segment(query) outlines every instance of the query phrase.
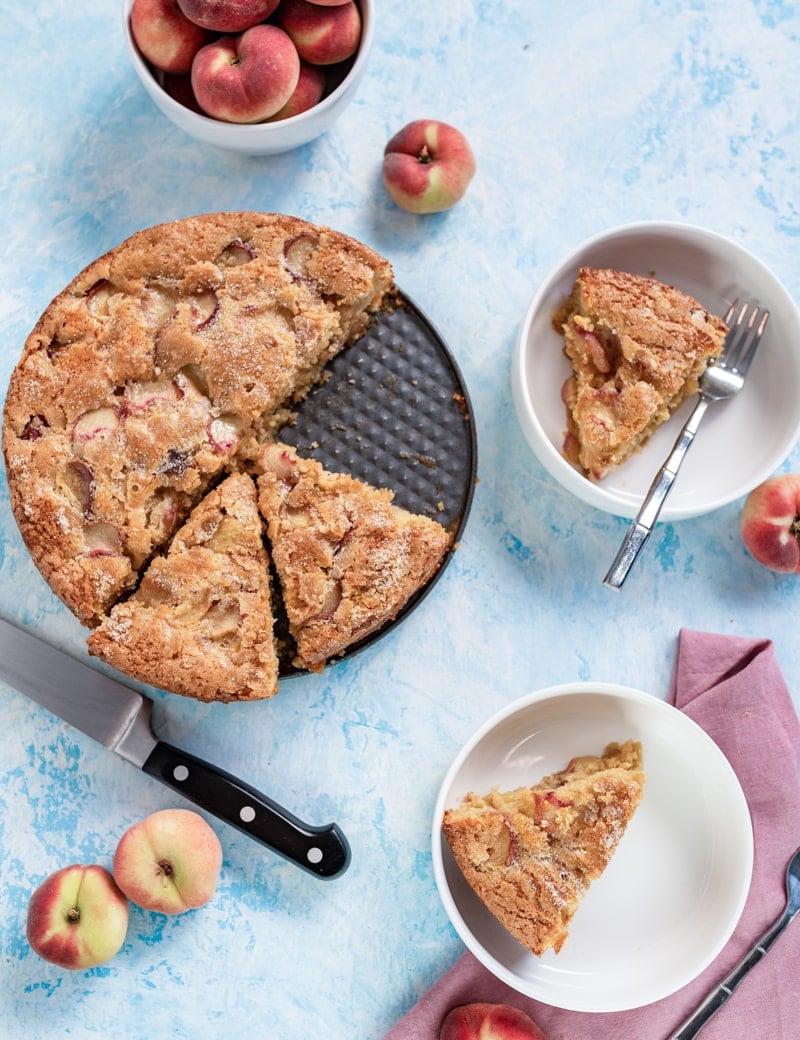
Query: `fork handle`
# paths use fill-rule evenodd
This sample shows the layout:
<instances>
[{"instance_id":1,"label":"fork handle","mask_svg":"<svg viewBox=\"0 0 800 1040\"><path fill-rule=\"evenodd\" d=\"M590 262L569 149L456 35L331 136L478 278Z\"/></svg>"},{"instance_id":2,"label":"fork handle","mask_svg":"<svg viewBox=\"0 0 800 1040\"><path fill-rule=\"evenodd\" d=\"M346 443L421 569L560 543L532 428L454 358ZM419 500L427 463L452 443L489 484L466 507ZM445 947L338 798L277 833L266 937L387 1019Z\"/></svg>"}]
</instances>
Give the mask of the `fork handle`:
<instances>
[{"instance_id":1,"label":"fork handle","mask_svg":"<svg viewBox=\"0 0 800 1040\"><path fill-rule=\"evenodd\" d=\"M791 921L794 915L785 912L774 923L755 943L727 975L709 993L696 1009L666 1040L692 1040L730 997L748 972L760 962Z\"/></svg>"},{"instance_id":2,"label":"fork handle","mask_svg":"<svg viewBox=\"0 0 800 1040\"><path fill-rule=\"evenodd\" d=\"M678 436L668 457L656 475L634 520L631 524L603 583L610 588L621 588L631 568L647 542L688 450L692 443L710 400L701 396Z\"/></svg>"}]
</instances>

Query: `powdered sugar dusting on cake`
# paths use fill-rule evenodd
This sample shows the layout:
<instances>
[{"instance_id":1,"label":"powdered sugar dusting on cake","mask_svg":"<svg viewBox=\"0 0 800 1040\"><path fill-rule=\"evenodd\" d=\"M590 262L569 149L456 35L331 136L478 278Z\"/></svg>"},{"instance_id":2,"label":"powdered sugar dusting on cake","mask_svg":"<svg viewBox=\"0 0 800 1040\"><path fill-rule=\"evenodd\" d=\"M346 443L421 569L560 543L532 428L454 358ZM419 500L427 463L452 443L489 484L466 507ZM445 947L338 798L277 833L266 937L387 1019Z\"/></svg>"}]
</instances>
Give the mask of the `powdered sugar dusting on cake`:
<instances>
[{"instance_id":1,"label":"powdered sugar dusting on cake","mask_svg":"<svg viewBox=\"0 0 800 1040\"><path fill-rule=\"evenodd\" d=\"M537 956L552 947L558 953L566 939L569 924L591 882L602 874L618 846L642 796L645 778L641 766L641 745L636 741L608 745L600 756L583 756L573 759L565 769L531 786L509 791L495 789L485 796L468 794L458 808L445 811L442 828L455 859L473 890L505 928Z\"/></svg>"}]
</instances>

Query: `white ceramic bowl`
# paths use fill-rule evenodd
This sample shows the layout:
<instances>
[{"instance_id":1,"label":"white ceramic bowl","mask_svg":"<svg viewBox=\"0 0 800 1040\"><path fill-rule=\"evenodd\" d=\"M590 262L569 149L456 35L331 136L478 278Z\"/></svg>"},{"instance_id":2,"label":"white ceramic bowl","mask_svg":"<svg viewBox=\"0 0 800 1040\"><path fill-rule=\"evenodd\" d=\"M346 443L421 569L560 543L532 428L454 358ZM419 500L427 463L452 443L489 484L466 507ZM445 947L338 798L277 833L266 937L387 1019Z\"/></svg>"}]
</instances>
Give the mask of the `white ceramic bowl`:
<instances>
[{"instance_id":1,"label":"white ceramic bowl","mask_svg":"<svg viewBox=\"0 0 800 1040\"><path fill-rule=\"evenodd\" d=\"M576 683L542 689L508 706L479 729L455 759L444 780L435 807L432 837L434 875L446 912L465 945L491 973L521 993L557 1007L585 1012L607 1012L634 1008L661 999L688 983L710 964L728 940L742 912L750 884L753 856L752 831L748 807L734 770L709 736L687 716L655 696L622 686L602 683ZM517 943L485 908L464 879L440 831L444 809L457 806L466 793L524 786L562 768L574 755L599 753L608 742L640 739L647 778L644 796L605 873L592 885L573 918L568 939L558 956L550 950L538 959Z\"/></svg>"},{"instance_id":2,"label":"white ceramic bowl","mask_svg":"<svg viewBox=\"0 0 800 1040\"><path fill-rule=\"evenodd\" d=\"M144 60L132 37L129 16L133 0L125 0L123 7L124 33L131 62L145 89L161 112L177 126L196 140L225 150L248 155L265 155L283 153L308 143L328 130L351 102L365 72L374 37L375 0L357 0L362 16L362 35L359 49L348 72L335 89L310 110L293 117L273 123L235 124L216 120L191 110L178 102L163 89L157 72Z\"/></svg>"},{"instance_id":3,"label":"white ceramic bowl","mask_svg":"<svg viewBox=\"0 0 800 1040\"><path fill-rule=\"evenodd\" d=\"M634 517L656 473L666 458L696 399L689 399L654 435L644 449L600 482L591 482L566 461L561 452L566 423L561 388L571 369L563 353L563 339L550 324L553 312L567 298L580 266L609 267L654 277L692 295L710 311L723 315L734 298L754 299L772 312L767 330L744 389L733 399L710 407L659 519L675 521L708 512L743 496L778 469L800 436L800 311L783 286L765 265L736 243L710 231L674 223L640 223L608 230L582 243L555 267L537 291L523 321L513 362L512 389L519 422L532 450L551 475L584 502L621 517Z\"/></svg>"}]
</instances>

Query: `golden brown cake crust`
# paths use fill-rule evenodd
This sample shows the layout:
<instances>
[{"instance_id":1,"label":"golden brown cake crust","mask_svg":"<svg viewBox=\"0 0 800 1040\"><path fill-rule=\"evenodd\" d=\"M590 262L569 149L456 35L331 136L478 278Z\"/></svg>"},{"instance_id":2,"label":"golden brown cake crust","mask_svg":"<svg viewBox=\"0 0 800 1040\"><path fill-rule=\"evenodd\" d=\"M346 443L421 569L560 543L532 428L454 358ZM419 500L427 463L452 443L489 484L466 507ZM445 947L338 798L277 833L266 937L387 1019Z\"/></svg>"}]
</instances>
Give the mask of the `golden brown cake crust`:
<instances>
[{"instance_id":1,"label":"golden brown cake crust","mask_svg":"<svg viewBox=\"0 0 800 1040\"><path fill-rule=\"evenodd\" d=\"M275 443L264 448L259 461L259 506L267 523L272 552L293 637L297 645L296 665L318 671L330 660L395 617L439 567L450 544L450 536L438 522L394 506L392 491L373 488L347 475L330 473L313 460L299 458L293 448Z\"/></svg>"},{"instance_id":2,"label":"golden brown cake crust","mask_svg":"<svg viewBox=\"0 0 800 1040\"><path fill-rule=\"evenodd\" d=\"M484 795L469 793L457 808L445 810L441 828L460 870L485 906L518 941L538 957L551 947L558 953L567 938L569 925L591 882L604 872L641 799L645 782L640 743L609 744L600 756L576 757L562 770L541 780L538 784L509 791L494 790Z\"/></svg>"},{"instance_id":3,"label":"golden brown cake crust","mask_svg":"<svg viewBox=\"0 0 800 1040\"><path fill-rule=\"evenodd\" d=\"M327 360L362 332L393 280L389 263L355 239L287 215L244 212L201 215L140 231L84 269L47 308L28 338L10 382L3 416L3 444L13 511L34 561L55 592L84 623L95 626L118 598L134 586L142 566L169 540L201 496L229 467L255 455L281 408L308 390Z\"/></svg>"},{"instance_id":4,"label":"golden brown cake crust","mask_svg":"<svg viewBox=\"0 0 800 1040\"><path fill-rule=\"evenodd\" d=\"M673 287L649 278L615 270L582 267L567 301L554 315L553 324L564 336L564 350L574 370L562 392L567 412L567 432L563 454L592 480L600 480L636 452L684 400L698 390L698 379L708 362L721 352L727 329L722 319L706 311L695 299Z\"/></svg>"},{"instance_id":5,"label":"golden brown cake crust","mask_svg":"<svg viewBox=\"0 0 800 1040\"><path fill-rule=\"evenodd\" d=\"M201 501L174 539L166 556L153 559L133 597L117 605L88 638L89 651L138 680L202 700L250 700L274 696L278 685L278 661L274 643L268 557L263 542L263 526L257 508L254 479L244 474L233 474Z\"/></svg>"}]
</instances>

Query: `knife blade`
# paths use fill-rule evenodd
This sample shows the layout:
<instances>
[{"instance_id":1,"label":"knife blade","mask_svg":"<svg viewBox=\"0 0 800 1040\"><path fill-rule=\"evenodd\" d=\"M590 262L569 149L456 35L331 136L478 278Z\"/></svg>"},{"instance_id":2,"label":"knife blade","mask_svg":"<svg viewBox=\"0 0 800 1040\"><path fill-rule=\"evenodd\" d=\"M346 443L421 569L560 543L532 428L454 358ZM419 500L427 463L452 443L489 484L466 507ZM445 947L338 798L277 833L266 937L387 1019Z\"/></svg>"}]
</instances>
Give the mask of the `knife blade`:
<instances>
[{"instance_id":1,"label":"knife blade","mask_svg":"<svg viewBox=\"0 0 800 1040\"><path fill-rule=\"evenodd\" d=\"M153 700L8 621L0 619L0 675L9 685L181 795L318 878L331 878L342 874L350 862L350 847L337 823L320 826L308 825L241 779L156 737L151 724Z\"/></svg>"}]
</instances>

